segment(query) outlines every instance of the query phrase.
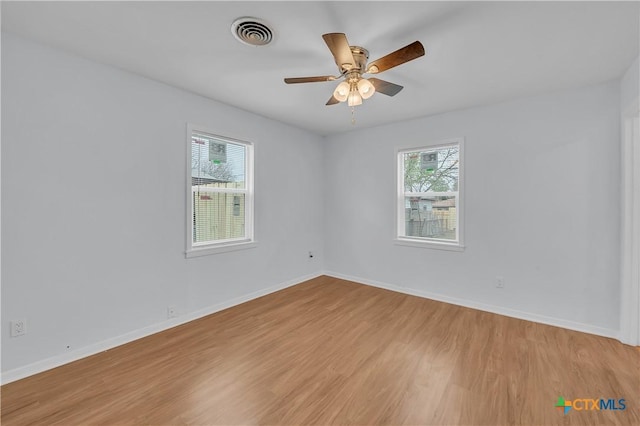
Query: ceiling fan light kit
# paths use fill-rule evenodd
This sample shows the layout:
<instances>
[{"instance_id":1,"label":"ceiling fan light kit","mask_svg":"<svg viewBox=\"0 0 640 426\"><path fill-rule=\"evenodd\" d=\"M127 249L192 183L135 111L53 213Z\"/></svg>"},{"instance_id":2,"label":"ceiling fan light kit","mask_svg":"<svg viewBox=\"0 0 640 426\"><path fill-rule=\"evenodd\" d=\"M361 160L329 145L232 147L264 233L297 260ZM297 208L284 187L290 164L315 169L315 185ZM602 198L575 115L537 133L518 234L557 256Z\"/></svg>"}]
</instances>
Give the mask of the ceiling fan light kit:
<instances>
[{"instance_id":1,"label":"ceiling fan light kit","mask_svg":"<svg viewBox=\"0 0 640 426\"><path fill-rule=\"evenodd\" d=\"M337 86L333 94L334 98L340 102L343 102L347 100L350 90L350 84L345 81L343 81Z\"/></svg>"},{"instance_id":2,"label":"ceiling fan light kit","mask_svg":"<svg viewBox=\"0 0 640 426\"><path fill-rule=\"evenodd\" d=\"M371 82L367 79L362 78L364 79L359 80L357 84L357 89L363 99L369 99L375 92L375 88Z\"/></svg>"},{"instance_id":3,"label":"ceiling fan light kit","mask_svg":"<svg viewBox=\"0 0 640 426\"><path fill-rule=\"evenodd\" d=\"M347 102L350 107L357 106L362 104L362 98L358 91L357 90L354 90L350 91L349 96Z\"/></svg>"},{"instance_id":4,"label":"ceiling fan light kit","mask_svg":"<svg viewBox=\"0 0 640 426\"><path fill-rule=\"evenodd\" d=\"M326 105L333 105L344 102L352 108L352 124L355 124L354 113L354 107L362 104L363 100L368 99L377 92L390 96L396 95L404 87L376 78L364 78L363 74L377 74L422 56L426 53L423 46L418 40L368 64L369 52L364 48L357 46L350 46L345 35L341 33L329 33L322 36L333 56L340 72L340 76L325 76L284 78L285 83L290 84L331 81L343 79L335 89L331 98L327 101Z\"/></svg>"}]
</instances>

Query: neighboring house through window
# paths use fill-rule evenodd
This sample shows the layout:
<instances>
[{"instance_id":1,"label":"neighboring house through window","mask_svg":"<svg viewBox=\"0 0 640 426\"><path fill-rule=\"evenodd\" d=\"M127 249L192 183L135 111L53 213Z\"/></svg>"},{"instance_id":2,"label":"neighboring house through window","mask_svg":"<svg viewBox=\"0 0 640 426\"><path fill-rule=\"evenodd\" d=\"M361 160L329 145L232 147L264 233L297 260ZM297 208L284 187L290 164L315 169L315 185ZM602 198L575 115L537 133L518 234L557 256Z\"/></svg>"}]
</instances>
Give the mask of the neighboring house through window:
<instances>
[{"instance_id":1,"label":"neighboring house through window","mask_svg":"<svg viewBox=\"0 0 640 426\"><path fill-rule=\"evenodd\" d=\"M253 227L253 147L251 143L215 135L211 132L189 125L188 130L188 195L187 208L188 212L187 245L186 253L188 257L204 255L254 246Z\"/></svg>"},{"instance_id":2,"label":"neighboring house through window","mask_svg":"<svg viewBox=\"0 0 640 426\"><path fill-rule=\"evenodd\" d=\"M422 147L399 150L397 155L398 167L397 222L397 243L402 244L434 248L463 249L462 180L462 139L456 139Z\"/></svg>"}]
</instances>

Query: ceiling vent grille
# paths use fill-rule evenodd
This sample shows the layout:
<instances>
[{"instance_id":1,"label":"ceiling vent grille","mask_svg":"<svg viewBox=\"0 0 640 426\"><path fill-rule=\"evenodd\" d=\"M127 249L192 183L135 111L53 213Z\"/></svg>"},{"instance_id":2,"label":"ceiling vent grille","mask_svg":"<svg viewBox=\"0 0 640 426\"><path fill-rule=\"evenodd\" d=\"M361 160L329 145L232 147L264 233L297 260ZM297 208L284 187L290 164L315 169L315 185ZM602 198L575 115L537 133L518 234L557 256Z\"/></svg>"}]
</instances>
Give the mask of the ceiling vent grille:
<instances>
[{"instance_id":1,"label":"ceiling vent grille","mask_svg":"<svg viewBox=\"0 0 640 426\"><path fill-rule=\"evenodd\" d=\"M243 17L234 21L231 27L232 33L237 40L244 44L255 46L263 46L269 44L273 39L273 32L266 23L259 19L250 17Z\"/></svg>"}]
</instances>

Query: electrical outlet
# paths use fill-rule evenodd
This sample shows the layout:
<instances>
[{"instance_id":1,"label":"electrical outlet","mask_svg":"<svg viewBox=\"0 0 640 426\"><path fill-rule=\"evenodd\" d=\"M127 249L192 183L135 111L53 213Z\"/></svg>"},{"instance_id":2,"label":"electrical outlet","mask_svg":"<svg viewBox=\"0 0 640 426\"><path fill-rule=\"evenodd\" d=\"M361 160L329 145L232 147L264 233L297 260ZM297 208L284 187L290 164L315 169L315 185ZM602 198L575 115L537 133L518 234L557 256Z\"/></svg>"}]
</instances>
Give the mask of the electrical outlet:
<instances>
[{"instance_id":1,"label":"electrical outlet","mask_svg":"<svg viewBox=\"0 0 640 426\"><path fill-rule=\"evenodd\" d=\"M500 289L504 288L505 284L505 282L504 277L500 276L497 276L496 279L496 288L500 288Z\"/></svg>"},{"instance_id":2,"label":"electrical outlet","mask_svg":"<svg viewBox=\"0 0 640 426\"><path fill-rule=\"evenodd\" d=\"M174 318L178 316L177 313L176 308L173 306L169 306L167 309L167 317L170 318Z\"/></svg>"},{"instance_id":3,"label":"electrical outlet","mask_svg":"<svg viewBox=\"0 0 640 426\"><path fill-rule=\"evenodd\" d=\"M26 334L26 321L24 320L14 320L10 321L10 336L13 337L17 337Z\"/></svg>"}]
</instances>

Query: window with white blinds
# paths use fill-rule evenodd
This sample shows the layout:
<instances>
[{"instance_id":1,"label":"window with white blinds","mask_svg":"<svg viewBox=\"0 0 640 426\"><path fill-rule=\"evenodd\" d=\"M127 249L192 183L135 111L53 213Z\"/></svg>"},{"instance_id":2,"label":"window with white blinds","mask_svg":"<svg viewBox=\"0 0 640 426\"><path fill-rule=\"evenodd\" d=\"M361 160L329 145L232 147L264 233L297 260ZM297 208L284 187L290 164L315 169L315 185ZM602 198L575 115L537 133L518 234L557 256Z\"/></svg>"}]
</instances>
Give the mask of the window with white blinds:
<instances>
[{"instance_id":1,"label":"window with white blinds","mask_svg":"<svg viewBox=\"0 0 640 426\"><path fill-rule=\"evenodd\" d=\"M210 132L189 126L188 201L187 257L196 256L247 247L253 243L253 147L251 143L215 135Z\"/></svg>"}]
</instances>

